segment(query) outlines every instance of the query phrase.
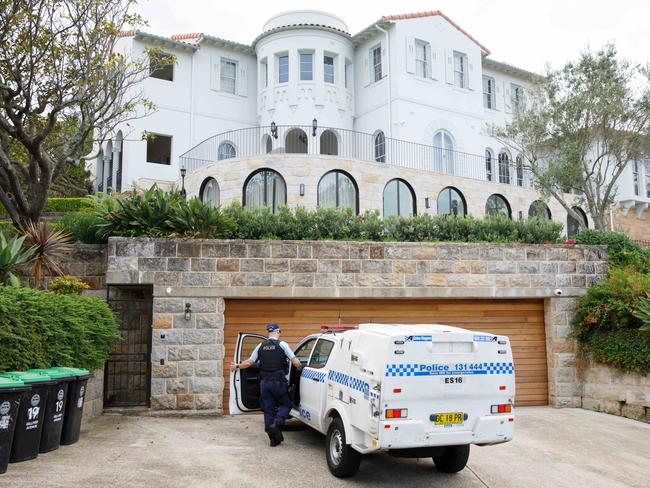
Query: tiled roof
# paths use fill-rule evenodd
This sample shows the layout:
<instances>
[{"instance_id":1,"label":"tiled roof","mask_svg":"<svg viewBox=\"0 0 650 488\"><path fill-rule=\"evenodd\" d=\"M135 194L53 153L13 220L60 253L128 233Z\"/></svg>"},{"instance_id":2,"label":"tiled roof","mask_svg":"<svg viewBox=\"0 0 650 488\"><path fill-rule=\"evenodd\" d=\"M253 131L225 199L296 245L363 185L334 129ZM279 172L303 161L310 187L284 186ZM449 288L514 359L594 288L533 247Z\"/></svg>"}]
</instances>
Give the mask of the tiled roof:
<instances>
[{"instance_id":1,"label":"tiled roof","mask_svg":"<svg viewBox=\"0 0 650 488\"><path fill-rule=\"evenodd\" d=\"M329 29L335 31L342 33L348 36L350 36L349 32L329 25L324 24L310 23L294 23L275 27L271 29L264 31L264 34L275 31L284 29L290 27L313 27Z\"/></svg>"},{"instance_id":2,"label":"tiled roof","mask_svg":"<svg viewBox=\"0 0 650 488\"><path fill-rule=\"evenodd\" d=\"M439 16L443 18L472 41L479 46L486 55L490 55L490 51L482 44L473 37L447 16L439 10L434 11L427 11L394 15L383 16L381 20L388 21L393 21L426 17Z\"/></svg>"}]
</instances>

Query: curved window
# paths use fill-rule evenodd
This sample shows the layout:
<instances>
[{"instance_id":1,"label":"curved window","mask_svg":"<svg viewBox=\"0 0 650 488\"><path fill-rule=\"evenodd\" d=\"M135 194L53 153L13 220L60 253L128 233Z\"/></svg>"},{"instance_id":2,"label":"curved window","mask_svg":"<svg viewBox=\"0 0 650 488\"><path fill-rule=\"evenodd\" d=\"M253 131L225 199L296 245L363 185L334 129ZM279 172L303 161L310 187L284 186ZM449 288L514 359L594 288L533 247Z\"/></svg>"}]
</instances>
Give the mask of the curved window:
<instances>
[{"instance_id":1,"label":"curved window","mask_svg":"<svg viewBox=\"0 0 650 488\"><path fill-rule=\"evenodd\" d=\"M547 220L551 220L551 212L547 205L541 200L535 200L530 206L528 212L528 218L530 219Z\"/></svg>"},{"instance_id":2,"label":"curved window","mask_svg":"<svg viewBox=\"0 0 650 488\"><path fill-rule=\"evenodd\" d=\"M273 148L273 142L271 136L267 135L264 136L263 141L263 148L266 154L268 154L272 152Z\"/></svg>"},{"instance_id":3,"label":"curved window","mask_svg":"<svg viewBox=\"0 0 650 488\"><path fill-rule=\"evenodd\" d=\"M454 146L453 139L450 133L444 130L439 130L434 135L433 141L434 151L434 162L437 171L450 174L453 174L454 166Z\"/></svg>"},{"instance_id":4,"label":"curved window","mask_svg":"<svg viewBox=\"0 0 650 488\"><path fill-rule=\"evenodd\" d=\"M320 154L329 155L338 155L338 140L336 135L333 131L329 130L324 130L320 137Z\"/></svg>"},{"instance_id":5,"label":"curved window","mask_svg":"<svg viewBox=\"0 0 650 488\"><path fill-rule=\"evenodd\" d=\"M350 175L340 170L334 170L325 174L318 183L318 205L324 207L347 207L352 208L358 214L358 192L356 183Z\"/></svg>"},{"instance_id":6,"label":"curved window","mask_svg":"<svg viewBox=\"0 0 650 488\"><path fill-rule=\"evenodd\" d=\"M453 187L445 187L439 194L437 202L437 213L440 215L452 215L464 217L467 213L465 199L460 191Z\"/></svg>"},{"instance_id":7,"label":"curved window","mask_svg":"<svg viewBox=\"0 0 650 488\"><path fill-rule=\"evenodd\" d=\"M521 155L516 156L516 170L517 186L523 187L524 178L524 174L523 159Z\"/></svg>"},{"instance_id":8,"label":"curved window","mask_svg":"<svg viewBox=\"0 0 650 488\"><path fill-rule=\"evenodd\" d=\"M200 200L205 204L211 205L215 207L218 207L220 203L220 191L218 183L215 179L210 177L205 179L202 184L199 194Z\"/></svg>"},{"instance_id":9,"label":"curved window","mask_svg":"<svg viewBox=\"0 0 650 488\"><path fill-rule=\"evenodd\" d=\"M218 160L222 160L236 157L236 152L235 148L233 144L229 142L222 142L218 148Z\"/></svg>"},{"instance_id":10,"label":"curved window","mask_svg":"<svg viewBox=\"0 0 650 488\"><path fill-rule=\"evenodd\" d=\"M285 140L286 153L291 153L306 154L308 151L308 138L306 134L302 129L295 128L288 131L286 135Z\"/></svg>"},{"instance_id":11,"label":"curved window","mask_svg":"<svg viewBox=\"0 0 650 488\"><path fill-rule=\"evenodd\" d=\"M374 137L374 157L376 162L386 162L385 141L385 136L383 131L378 131Z\"/></svg>"},{"instance_id":12,"label":"curved window","mask_svg":"<svg viewBox=\"0 0 650 488\"><path fill-rule=\"evenodd\" d=\"M501 183L510 184L510 157L508 153L504 151L499 153L498 162L499 182Z\"/></svg>"},{"instance_id":13,"label":"curved window","mask_svg":"<svg viewBox=\"0 0 650 488\"><path fill-rule=\"evenodd\" d=\"M415 196L413 189L407 182L401 179L392 179L385 185L383 196L383 212L384 218L392 215L403 216L411 216L416 213Z\"/></svg>"},{"instance_id":14,"label":"curved window","mask_svg":"<svg viewBox=\"0 0 650 488\"><path fill-rule=\"evenodd\" d=\"M581 217L581 222L577 220L571 215L567 213L567 237L572 238L581 231L588 228L588 221L587 217L585 213L581 208L577 207L572 207L572 209L578 213Z\"/></svg>"},{"instance_id":15,"label":"curved window","mask_svg":"<svg viewBox=\"0 0 650 488\"><path fill-rule=\"evenodd\" d=\"M496 216L497 215L505 215L509 217L507 218L512 218L511 213L511 209L509 204L507 200L502 195L498 194L492 194L488 199L486 203L486 215Z\"/></svg>"},{"instance_id":16,"label":"curved window","mask_svg":"<svg viewBox=\"0 0 650 488\"><path fill-rule=\"evenodd\" d=\"M247 179L244 185L243 196L243 206L249 208L266 206L271 207L272 212L275 213L279 207L286 204L286 183L279 173L270 169L260 169L251 174Z\"/></svg>"},{"instance_id":17,"label":"curved window","mask_svg":"<svg viewBox=\"0 0 650 488\"><path fill-rule=\"evenodd\" d=\"M493 162L494 158L493 155L492 150L488 148L488 149L485 150L485 159L486 175L486 179L489 181L493 181L494 177L493 170Z\"/></svg>"}]
</instances>

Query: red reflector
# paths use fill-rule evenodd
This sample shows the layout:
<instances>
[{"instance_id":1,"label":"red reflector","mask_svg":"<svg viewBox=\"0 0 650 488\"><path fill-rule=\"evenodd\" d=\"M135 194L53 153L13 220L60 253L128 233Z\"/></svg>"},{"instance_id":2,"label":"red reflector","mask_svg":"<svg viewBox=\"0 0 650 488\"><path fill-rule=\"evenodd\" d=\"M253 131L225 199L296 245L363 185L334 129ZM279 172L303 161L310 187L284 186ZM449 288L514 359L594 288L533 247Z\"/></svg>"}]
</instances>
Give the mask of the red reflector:
<instances>
[{"instance_id":1,"label":"red reflector","mask_svg":"<svg viewBox=\"0 0 650 488\"><path fill-rule=\"evenodd\" d=\"M401 393L402 389L401 391L401 388L394 388L393 391L393 393Z\"/></svg>"},{"instance_id":2,"label":"red reflector","mask_svg":"<svg viewBox=\"0 0 650 488\"><path fill-rule=\"evenodd\" d=\"M499 386L499 390L501 391L506 390L506 386Z\"/></svg>"},{"instance_id":3,"label":"red reflector","mask_svg":"<svg viewBox=\"0 0 650 488\"><path fill-rule=\"evenodd\" d=\"M514 422L514 418L509 418L509 420L508 418L509 422Z\"/></svg>"},{"instance_id":4,"label":"red reflector","mask_svg":"<svg viewBox=\"0 0 650 488\"><path fill-rule=\"evenodd\" d=\"M506 405L498 405L498 413L505 413L506 411Z\"/></svg>"},{"instance_id":5,"label":"red reflector","mask_svg":"<svg viewBox=\"0 0 650 488\"><path fill-rule=\"evenodd\" d=\"M386 429L390 429L390 425L389 424L385 424L384 427Z\"/></svg>"}]
</instances>

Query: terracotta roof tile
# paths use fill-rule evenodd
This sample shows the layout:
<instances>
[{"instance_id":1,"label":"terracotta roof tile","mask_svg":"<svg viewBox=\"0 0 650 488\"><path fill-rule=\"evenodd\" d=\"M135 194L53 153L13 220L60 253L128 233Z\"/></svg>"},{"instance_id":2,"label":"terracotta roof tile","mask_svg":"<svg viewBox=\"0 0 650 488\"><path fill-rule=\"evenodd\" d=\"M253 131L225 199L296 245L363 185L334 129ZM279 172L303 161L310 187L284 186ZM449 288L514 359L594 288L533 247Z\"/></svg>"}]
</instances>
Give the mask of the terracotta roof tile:
<instances>
[{"instance_id":1,"label":"terracotta roof tile","mask_svg":"<svg viewBox=\"0 0 650 488\"><path fill-rule=\"evenodd\" d=\"M179 41L191 39L196 39L200 38L203 34L201 33L188 33L184 34L174 34L169 37L173 40Z\"/></svg>"}]
</instances>

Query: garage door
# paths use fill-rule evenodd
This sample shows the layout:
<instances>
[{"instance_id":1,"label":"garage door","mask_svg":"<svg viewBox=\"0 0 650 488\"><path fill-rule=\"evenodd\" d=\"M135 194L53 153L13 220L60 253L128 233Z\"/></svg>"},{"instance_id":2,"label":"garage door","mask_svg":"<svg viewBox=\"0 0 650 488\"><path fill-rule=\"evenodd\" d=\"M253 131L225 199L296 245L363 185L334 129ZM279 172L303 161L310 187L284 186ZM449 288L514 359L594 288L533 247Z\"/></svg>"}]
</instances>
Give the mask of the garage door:
<instances>
[{"instance_id":1,"label":"garage door","mask_svg":"<svg viewBox=\"0 0 650 488\"><path fill-rule=\"evenodd\" d=\"M225 309L225 384L229 385L228 366L234 355L235 344L238 333L242 331L266 334L264 325L270 322L278 322L282 327L282 339L293 346L305 336L319 331L322 324L356 325L365 322L388 323L439 323L510 336L516 368L516 405L547 405L548 390L543 301L539 300L308 300L275 300L227 299ZM227 385L224 392L224 411L227 411L229 390Z\"/></svg>"}]
</instances>

